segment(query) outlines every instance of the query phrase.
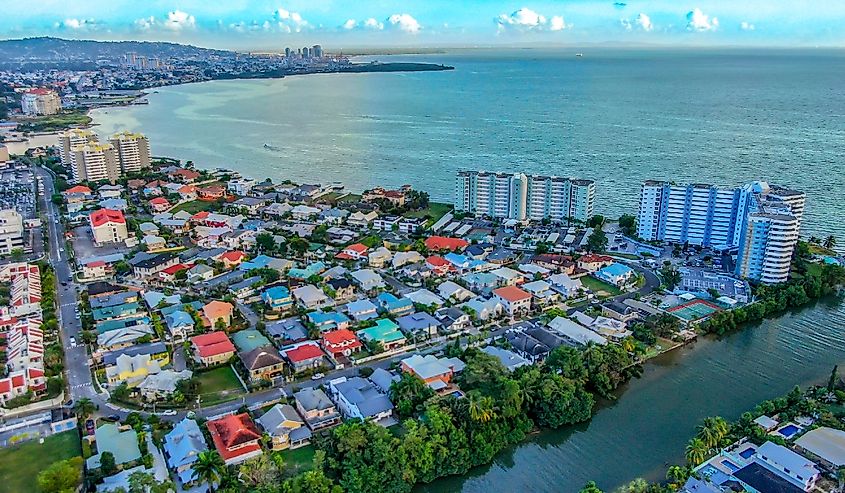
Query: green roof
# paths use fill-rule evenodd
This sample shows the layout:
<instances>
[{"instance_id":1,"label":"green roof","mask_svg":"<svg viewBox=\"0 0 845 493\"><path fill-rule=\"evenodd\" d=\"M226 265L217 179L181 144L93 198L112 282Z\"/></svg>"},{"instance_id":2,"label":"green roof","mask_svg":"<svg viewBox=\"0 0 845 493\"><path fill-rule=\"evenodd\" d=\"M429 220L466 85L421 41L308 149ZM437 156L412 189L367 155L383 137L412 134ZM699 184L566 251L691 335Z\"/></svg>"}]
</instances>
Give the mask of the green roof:
<instances>
[{"instance_id":1,"label":"green roof","mask_svg":"<svg viewBox=\"0 0 845 493\"><path fill-rule=\"evenodd\" d=\"M131 429L121 432L117 425L109 423L102 425L95 430L95 435L98 453L87 459L88 468L99 468L100 454L107 451L113 453L116 465L124 464L141 458L140 448L139 450L137 435L135 431Z\"/></svg>"},{"instance_id":2,"label":"green roof","mask_svg":"<svg viewBox=\"0 0 845 493\"><path fill-rule=\"evenodd\" d=\"M389 319L382 318L376 321L376 325L372 327L360 330L358 334L369 340L375 340L384 343L394 342L405 338L404 334L399 329L399 327L396 323Z\"/></svg>"},{"instance_id":3,"label":"green roof","mask_svg":"<svg viewBox=\"0 0 845 493\"><path fill-rule=\"evenodd\" d=\"M245 329L232 334L231 339L240 352L245 353L257 348L271 344L269 340L257 330L253 329Z\"/></svg>"}]
</instances>

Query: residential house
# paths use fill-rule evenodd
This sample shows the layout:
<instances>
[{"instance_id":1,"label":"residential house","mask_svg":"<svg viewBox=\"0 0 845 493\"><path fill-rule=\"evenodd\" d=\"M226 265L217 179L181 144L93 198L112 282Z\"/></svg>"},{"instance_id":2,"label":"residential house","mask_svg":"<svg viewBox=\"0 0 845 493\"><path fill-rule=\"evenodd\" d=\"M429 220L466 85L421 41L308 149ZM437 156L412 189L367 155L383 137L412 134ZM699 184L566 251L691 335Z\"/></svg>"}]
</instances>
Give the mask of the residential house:
<instances>
[{"instance_id":1,"label":"residential house","mask_svg":"<svg viewBox=\"0 0 845 493\"><path fill-rule=\"evenodd\" d=\"M167 244L166 239L162 237L157 235L144 235L141 242L145 247L147 252L151 252L152 253L164 250L167 248Z\"/></svg>"},{"instance_id":2,"label":"residential house","mask_svg":"<svg viewBox=\"0 0 845 493\"><path fill-rule=\"evenodd\" d=\"M216 327L222 320L222 325L225 327L230 327L232 318L234 311L234 306L227 302L217 300L213 300L202 307L201 313L205 327Z\"/></svg>"},{"instance_id":3,"label":"residential house","mask_svg":"<svg viewBox=\"0 0 845 493\"><path fill-rule=\"evenodd\" d=\"M195 359L205 366L210 366L227 362L235 355L235 347L229 339L225 332L221 331L217 331L195 336L191 338L191 343Z\"/></svg>"},{"instance_id":4,"label":"residential house","mask_svg":"<svg viewBox=\"0 0 845 493\"><path fill-rule=\"evenodd\" d=\"M392 260L392 267L396 269L405 265L424 261L424 257L418 252L414 251L408 251L406 252L396 252Z\"/></svg>"},{"instance_id":5,"label":"residential house","mask_svg":"<svg viewBox=\"0 0 845 493\"><path fill-rule=\"evenodd\" d=\"M527 315L531 308L531 302L532 296L527 292L515 286L504 286L493 290L493 297L503 305L505 310L512 318Z\"/></svg>"},{"instance_id":6,"label":"residential house","mask_svg":"<svg viewBox=\"0 0 845 493\"><path fill-rule=\"evenodd\" d=\"M453 251L461 251L470 245L467 241L458 238L454 238L439 236L431 236L425 240L425 246L430 251L440 251L444 250Z\"/></svg>"},{"instance_id":7,"label":"residential house","mask_svg":"<svg viewBox=\"0 0 845 493\"><path fill-rule=\"evenodd\" d=\"M381 216L375 219L372 223L373 229L381 231L392 231L394 228L398 230L398 225L401 219L401 217L393 215L388 215L386 216Z\"/></svg>"},{"instance_id":8,"label":"residential house","mask_svg":"<svg viewBox=\"0 0 845 493\"><path fill-rule=\"evenodd\" d=\"M635 271L629 267L619 263L613 263L600 269L594 273L594 276L599 279L619 287L629 284L636 276Z\"/></svg>"},{"instance_id":9,"label":"residential house","mask_svg":"<svg viewBox=\"0 0 845 493\"><path fill-rule=\"evenodd\" d=\"M544 306L556 302L560 297L558 293L551 289L551 285L549 282L542 280L538 280L525 283L520 288L529 293L533 296L534 304L537 306Z\"/></svg>"},{"instance_id":10,"label":"residential house","mask_svg":"<svg viewBox=\"0 0 845 493\"><path fill-rule=\"evenodd\" d=\"M275 286L265 290L261 296L264 302L270 310L278 312L286 312L293 308L294 301L290 291L286 286Z\"/></svg>"},{"instance_id":11,"label":"residential house","mask_svg":"<svg viewBox=\"0 0 845 493\"><path fill-rule=\"evenodd\" d=\"M565 317L557 317L547 324L550 329L572 341L576 344L585 345L590 342L601 345L606 345L607 341L604 337L593 331Z\"/></svg>"},{"instance_id":12,"label":"residential house","mask_svg":"<svg viewBox=\"0 0 845 493\"><path fill-rule=\"evenodd\" d=\"M471 315L476 319L482 321L487 321L501 315L505 310L504 304L496 297L488 299L478 297L470 300L460 305L459 308L469 310Z\"/></svg>"},{"instance_id":13,"label":"residential house","mask_svg":"<svg viewBox=\"0 0 845 493\"><path fill-rule=\"evenodd\" d=\"M191 378L192 372L189 370L176 371L171 369L166 369L154 374L148 374L138 386L138 390L143 398L148 401L153 401L170 397L178 389L177 385L179 381Z\"/></svg>"},{"instance_id":14,"label":"residential house","mask_svg":"<svg viewBox=\"0 0 845 493\"><path fill-rule=\"evenodd\" d=\"M378 218L378 214L374 211L372 211L365 213L360 211L356 211L349 215L347 219L347 224L351 226L359 227L364 228L368 227L374 220Z\"/></svg>"},{"instance_id":15,"label":"residential house","mask_svg":"<svg viewBox=\"0 0 845 493\"><path fill-rule=\"evenodd\" d=\"M93 235L94 244L98 245L118 243L122 243L129 238L125 217L121 211L109 209L99 209L89 214L89 225Z\"/></svg>"},{"instance_id":16,"label":"residential house","mask_svg":"<svg viewBox=\"0 0 845 493\"><path fill-rule=\"evenodd\" d=\"M350 378L341 377L330 382L329 386L340 410L345 418L352 419L370 420L378 423L388 421L393 425L396 421L388 419L393 415L393 406L387 395L379 390L373 383L363 378L355 376Z\"/></svg>"},{"instance_id":17,"label":"residential house","mask_svg":"<svg viewBox=\"0 0 845 493\"><path fill-rule=\"evenodd\" d=\"M613 319L626 323L630 322L639 318L639 311L635 308L625 304L615 301L611 301L602 305L602 314Z\"/></svg>"},{"instance_id":18,"label":"residential house","mask_svg":"<svg viewBox=\"0 0 845 493\"><path fill-rule=\"evenodd\" d=\"M419 289L406 294L404 296L409 299L415 304L427 306L441 306L445 304L444 300L427 289Z\"/></svg>"},{"instance_id":19,"label":"residential house","mask_svg":"<svg viewBox=\"0 0 845 493\"><path fill-rule=\"evenodd\" d=\"M224 264L225 268L230 269L234 268L246 259L246 254L241 251L228 251L221 255L219 260Z\"/></svg>"},{"instance_id":20,"label":"residential house","mask_svg":"<svg viewBox=\"0 0 845 493\"><path fill-rule=\"evenodd\" d=\"M160 272L179 263L179 259L174 253L162 253L149 257L133 264L132 265L134 276L138 279L144 280L149 279L155 276Z\"/></svg>"},{"instance_id":21,"label":"residential house","mask_svg":"<svg viewBox=\"0 0 845 493\"><path fill-rule=\"evenodd\" d=\"M608 256L595 254L588 254L580 257L577 262L577 267L590 272L595 272L603 267L608 266L614 263L614 259Z\"/></svg>"},{"instance_id":22,"label":"residential house","mask_svg":"<svg viewBox=\"0 0 845 493\"><path fill-rule=\"evenodd\" d=\"M459 303L475 297L475 294L449 279L438 286L438 292L441 297L450 301Z\"/></svg>"},{"instance_id":23,"label":"residential house","mask_svg":"<svg viewBox=\"0 0 845 493\"><path fill-rule=\"evenodd\" d=\"M438 358L433 355L423 355L416 354L400 361L402 371L418 377L434 390L440 392L449 390L451 380L454 374L462 371L465 365L462 361L457 358Z\"/></svg>"},{"instance_id":24,"label":"residential house","mask_svg":"<svg viewBox=\"0 0 845 493\"><path fill-rule=\"evenodd\" d=\"M272 450L279 450L294 449L300 447L309 443L312 435L305 422L296 411L294 407L288 404L276 404L256 420L261 427L271 438L271 446Z\"/></svg>"},{"instance_id":25,"label":"residential house","mask_svg":"<svg viewBox=\"0 0 845 493\"><path fill-rule=\"evenodd\" d=\"M382 268L386 265L391 262L392 256L392 252L383 246L376 249L368 254L368 263L370 267L375 268Z\"/></svg>"},{"instance_id":26,"label":"residential house","mask_svg":"<svg viewBox=\"0 0 845 493\"><path fill-rule=\"evenodd\" d=\"M336 311L326 312L319 312L315 311L307 314L306 316L308 321L316 327L320 332L324 332L337 329L346 329L352 321L344 314Z\"/></svg>"},{"instance_id":27,"label":"residential house","mask_svg":"<svg viewBox=\"0 0 845 493\"><path fill-rule=\"evenodd\" d=\"M239 301L246 302L255 295L257 289L262 283L262 277L256 275L233 284L229 286L229 292L233 294Z\"/></svg>"},{"instance_id":28,"label":"residential house","mask_svg":"<svg viewBox=\"0 0 845 493\"><path fill-rule=\"evenodd\" d=\"M208 265L202 264L197 264L188 270L187 275L187 280L189 284L200 283L198 282L207 281L214 276L214 269Z\"/></svg>"},{"instance_id":29,"label":"residential house","mask_svg":"<svg viewBox=\"0 0 845 493\"><path fill-rule=\"evenodd\" d=\"M513 269L506 267L500 267L489 272L498 278L497 282L498 286L515 286L525 282L525 277L519 272Z\"/></svg>"},{"instance_id":30,"label":"residential house","mask_svg":"<svg viewBox=\"0 0 845 493\"><path fill-rule=\"evenodd\" d=\"M114 267L102 260L98 260L84 264L82 270L82 277L87 281L105 279L114 274Z\"/></svg>"},{"instance_id":31,"label":"residential house","mask_svg":"<svg viewBox=\"0 0 845 493\"><path fill-rule=\"evenodd\" d=\"M310 310L318 308L326 304L331 300L318 288L310 284L296 287L293 291L293 295L299 305L306 310Z\"/></svg>"},{"instance_id":32,"label":"residential house","mask_svg":"<svg viewBox=\"0 0 845 493\"><path fill-rule=\"evenodd\" d=\"M335 258L339 260L359 260L367 258L368 247L360 243L356 243L343 248L339 253L335 255Z\"/></svg>"},{"instance_id":33,"label":"residential house","mask_svg":"<svg viewBox=\"0 0 845 493\"><path fill-rule=\"evenodd\" d=\"M436 255L432 255L425 259L425 265L430 269L432 273L436 275L443 276L455 270L453 265L443 257Z\"/></svg>"},{"instance_id":34,"label":"residential house","mask_svg":"<svg viewBox=\"0 0 845 493\"><path fill-rule=\"evenodd\" d=\"M207 426L212 438L215 448L222 458L226 465L232 465L239 464L251 458L261 455L262 451L260 444L261 434L247 412L242 414L228 415L220 418L208 421Z\"/></svg>"},{"instance_id":35,"label":"residential house","mask_svg":"<svg viewBox=\"0 0 845 493\"><path fill-rule=\"evenodd\" d=\"M105 368L106 377L109 384L114 385L122 383L126 383L129 387L134 387L141 383L147 375L161 372L161 364L159 360L154 359L148 354L140 354L134 355L122 354L116 358L115 364Z\"/></svg>"},{"instance_id":36,"label":"residential house","mask_svg":"<svg viewBox=\"0 0 845 493\"><path fill-rule=\"evenodd\" d=\"M326 364L325 355L319 346L313 342L306 342L284 351L285 356L291 364L296 374L307 370L319 368Z\"/></svg>"},{"instance_id":37,"label":"residential house","mask_svg":"<svg viewBox=\"0 0 845 493\"><path fill-rule=\"evenodd\" d=\"M298 317L291 317L267 323L265 329L268 335L274 339L278 344L282 345L300 342L308 339L308 331L304 324L300 321Z\"/></svg>"},{"instance_id":38,"label":"residential house","mask_svg":"<svg viewBox=\"0 0 845 493\"><path fill-rule=\"evenodd\" d=\"M499 280L500 278L489 272L477 272L464 275L461 278L467 287L474 292L481 294L485 294L489 293L498 286Z\"/></svg>"},{"instance_id":39,"label":"residential house","mask_svg":"<svg viewBox=\"0 0 845 493\"><path fill-rule=\"evenodd\" d=\"M322 210L318 208L300 204L293 207L290 211L292 217L296 220L303 221L308 220L314 216L317 216Z\"/></svg>"},{"instance_id":40,"label":"residential house","mask_svg":"<svg viewBox=\"0 0 845 493\"><path fill-rule=\"evenodd\" d=\"M222 186L218 185L206 185L208 186L198 187L197 190L198 199L205 201L213 201L224 198L226 191Z\"/></svg>"},{"instance_id":41,"label":"residential house","mask_svg":"<svg viewBox=\"0 0 845 493\"><path fill-rule=\"evenodd\" d=\"M406 341L405 335L399 330L399 326L391 320L386 318L376 320L376 325L357 331L358 337L367 342L374 341L380 343L384 351L389 351L405 345Z\"/></svg>"},{"instance_id":42,"label":"residential house","mask_svg":"<svg viewBox=\"0 0 845 493\"><path fill-rule=\"evenodd\" d=\"M399 381L400 377L390 371L380 368L375 368L369 379L378 389L387 394L389 394L392 384Z\"/></svg>"},{"instance_id":43,"label":"residential house","mask_svg":"<svg viewBox=\"0 0 845 493\"><path fill-rule=\"evenodd\" d=\"M157 197L152 199L148 203L150 208L154 213L158 213L167 211L171 206L167 199L161 197Z\"/></svg>"},{"instance_id":44,"label":"residential house","mask_svg":"<svg viewBox=\"0 0 845 493\"><path fill-rule=\"evenodd\" d=\"M353 320L359 322L379 317L378 316L376 305L367 299L358 300L348 303L345 307L346 311Z\"/></svg>"},{"instance_id":45,"label":"residential house","mask_svg":"<svg viewBox=\"0 0 845 493\"><path fill-rule=\"evenodd\" d=\"M351 272L350 275L363 292L370 292L379 289L384 288L385 283L382 277L374 271L370 269L362 269Z\"/></svg>"},{"instance_id":46,"label":"residential house","mask_svg":"<svg viewBox=\"0 0 845 493\"><path fill-rule=\"evenodd\" d=\"M200 453L209 450L204 437L196 421L188 418L184 418L176 424L172 430L164 436L163 447L167 464L170 469L174 471L182 485L190 485L196 481L192 466L197 460Z\"/></svg>"},{"instance_id":47,"label":"residential house","mask_svg":"<svg viewBox=\"0 0 845 493\"><path fill-rule=\"evenodd\" d=\"M565 298L572 298L578 295L583 289L580 279L572 279L565 273L558 273L550 276L549 281L552 289L559 293Z\"/></svg>"},{"instance_id":48,"label":"residential house","mask_svg":"<svg viewBox=\"0 0 845 493\"><path fill-rule=\"evenodd\" d=\"M396 317L406 315L412 313L414 310L413 302L407 298L398 298L390 292L384 292L375 297L380 308L388 315Z\"/></svg>"},{"instance_id":49,"label":"residential house","mask_svg":"<svg viewBox=\"0 0 845 493\"><path fill-rule=\"evenodd\" d=\"M489 345L482 349L483 352L498 359L502 364L506 368L510 371L513 371L520 367L529 365L532 363L521 356L509 350L500 348L495 346Z\"/></svg>"},{"instance_id":50,"label":"residential house","mask_svg":"<svg viewBox=\"0 0 845 493\"><path fill-rule=\"evenodd\" d=\"M355 295L355 286L353 282L344 278L335 278L327 281L326 284L333 292L333 297L337 303L342 301L354 299Z\"/></svg>"},{"instance_id":51,"label":"residential house","mask_svg":"<svg viewBox=\"0 0 845 493\"><path fill-rule=\"evenodd\" d=\"M472 326L471 317L459 308L452 306L454 307L444 307L435 311L434 315L443 331L448 334L462 331L471 327Z\"/></svg>"},{"instance_id":52,"label":"residential house","mask_svg":"<svg viewBox=\"0 0 845 493\"><path fill-rule=\"evenodd\" d=\"M342 356L348 357L352 354L361 350L363 346L361 342L353 332L344 328L324 333L321 340L321 344L325 351L336 359Z\"/></svg>"},{"instance_id":53,"label":"residential house","mask_svg":"<svg viewBox=\"0 0 845 493\"><path fill-rule=\"evenodd\" d=\"M421 338L426 338L436 336L440 323L435 317L425 312L418 312L398 318L397 322L402 331L406 334L413 335L414 339Z\"/></svg>"},{"instance_id":54,"label":"residential house","mask_svg":"<svg viewBox=\"0 0 845 493\"><path fill-rule=\"evenodd\" d=\"M304 388L294 394L297 411L304 418L307 425L312 431L326 428L339 424L341 420L341 416L336 406L322 390L318 388Z\"/></svg>"},{"instance_id":55,"label":"residential house","mask_svg":"<svg viewBox=\"0 0 845 493\"><path fill-rule=\"evenodd\" d=\"M98 469L100 466L100 459L103 453L110 452L114 458L115 465L119 466L141 459L141 453L138 444L138 440L136 432L132 429L121 431L120 427L116 424L110 423L104 423L95 430L95 437L97 454L93 455L86 460L87 469Z\"/></svg>"},{"instance_id":56,"label":"residential house","mask_svg":"<svg viewBox=\"0 0 845 493\"><path fill-rule=\"evenodd\" d=\"M187 336L193 333L195 328L195 322L192 316L188 313L181 310L177 310L166 315L164 318L165 323L171 335L171 339L175 342L180 342L186 340Z\"/></svg>"},{"instance_id":57,"label":"residential house","mask_svg":"<svg viewBox=\"0 0 845 493\"><path fill-rule=\"evenodd\" d=\"M273 382L278 378L283 377L284 364L284 360L278 350L271 344L267 344L244 353L240 353L240 357L245 367L249 373L250 381L256 383L263 381L268 381Z\"/></svg>"}]
</instances>

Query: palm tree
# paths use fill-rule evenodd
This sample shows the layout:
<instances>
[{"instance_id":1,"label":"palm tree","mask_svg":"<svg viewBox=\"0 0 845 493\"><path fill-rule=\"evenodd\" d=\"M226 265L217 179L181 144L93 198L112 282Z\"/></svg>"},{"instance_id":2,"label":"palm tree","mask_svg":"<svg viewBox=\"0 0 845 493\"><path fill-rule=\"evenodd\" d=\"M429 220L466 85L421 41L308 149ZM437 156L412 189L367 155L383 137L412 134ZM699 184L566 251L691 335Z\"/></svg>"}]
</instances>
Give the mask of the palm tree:
<instances>
[{"instance_id":1,"label":"palm tree","mask_svg":"<svg viewBox=\"0 0 845 493\"><path fill-rule=\"evenodd\" d=\"M808 240L808 243L813 244L819 244L821 243L821 239L819 237L815 236L810 236Z\"/></svg>"},{"instance_id":2,"label":"palm tree","mask_svg":"<svg viewBox=\"0 0 845 493\"><path fill-rule=\"evenodd\" d=\"M824 240L823 247L829 250L833 249L836 245L836 238L832 235L830 235Z\"/></svg>"},{"instance_id":3,"label":"palm tree","mask_svg":"<svg viewBox=\"0 0 845 493\"><path fill-rule=\"evenodd\" d=\"M698 427L698 432L696 438L700 440L708 449L712 449L716 447L719 442L719 437L715 431L706 422Z\"/></svg>"},{"instance_id":4,"label":"palm tree","mask_svg":"<svg viewBox=\"0 0 845 493\"><path fill-rule=\"evenodd\" d=\"M215 451L204 451L197 454L197 459L192 466L194 477L199 481L207 484L210 491L214 491L214 486L219 483L226 470L225 463L219 454Z\"/></svg>"},{"instance_id":5,"label":"palm tree","mask_svg":"<svg viewBox=\"0 0 845 493\"><path fill-rule=\"evenodd\" d=\"M679 487L684 484L690 475L690 469L687 467L677 465L673 465L667 470L666 479L670 481L674 485Z\"/></svg>"},{"instance_id":6,"label":"palm tree","mask_svg":"<svg viewBox=\"0 0 845 493\"><path fill-rule=\"evenodd\" d=\"M83 420L93 414L96 409L95 404L88 398L83 398L76 402L73 408L79 419Z\"/></svg>"},{"instance_id":7,"label":"palm tree","mask_svg":"<svg viewBox=\"0 0 845 493\"><path fill-rule=\"evenodd\" d=\"M717 433L720 438L720 440L726 436L727 436L730 430L730 425L725 419L720 416L715 416L717 417L710 418L710 427Z\"/></svg>"},{"instance_id":8,"label":"palm tree","mask_svg":"<svg viewBox=\"0 0 845 493\"><path fill-rule=\"evenodd\" d=\"M691 466L696 466L704 462L708 451L707 445L699 438L694 438L687 444L685 455L688 462Z\"/></svg>"},{"instance_id":9,"label":"palm tree","mask_svg":"<svg viewBox=\"0 0 845 493\"><path fill-rule=\"evenodd\" d=\"M476 394L469 394L467 397L467 404L470 417L472 420L484 423L488 422L495 417L495 412L493 408L493 399L487 396L479 396Z\"/></svg>"}]
</instances>

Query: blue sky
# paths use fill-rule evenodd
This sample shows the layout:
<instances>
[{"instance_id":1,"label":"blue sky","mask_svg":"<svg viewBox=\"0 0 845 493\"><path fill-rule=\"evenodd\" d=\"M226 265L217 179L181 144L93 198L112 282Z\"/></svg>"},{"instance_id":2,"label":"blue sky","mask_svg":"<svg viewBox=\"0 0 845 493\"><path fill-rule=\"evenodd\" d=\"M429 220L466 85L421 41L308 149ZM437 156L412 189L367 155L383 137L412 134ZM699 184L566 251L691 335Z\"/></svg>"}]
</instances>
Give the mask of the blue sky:
<instances>
[{"instance_id":1,"label":"blue sky","mask_svg":"<svg viewBox=\"0 0 845 493\"><path fill-rule=\"evenodd\" d=\"M587 43L689 45L806 46L845 46L845 0L561 0L557 1L427 0L281 0L3 0L3 14L0 18L0 38L45 35L90 39L131 39L188 42L211 47L258 50L321 43L329 48L376 46L565 45Z\"/></svg>"}]
</instances>

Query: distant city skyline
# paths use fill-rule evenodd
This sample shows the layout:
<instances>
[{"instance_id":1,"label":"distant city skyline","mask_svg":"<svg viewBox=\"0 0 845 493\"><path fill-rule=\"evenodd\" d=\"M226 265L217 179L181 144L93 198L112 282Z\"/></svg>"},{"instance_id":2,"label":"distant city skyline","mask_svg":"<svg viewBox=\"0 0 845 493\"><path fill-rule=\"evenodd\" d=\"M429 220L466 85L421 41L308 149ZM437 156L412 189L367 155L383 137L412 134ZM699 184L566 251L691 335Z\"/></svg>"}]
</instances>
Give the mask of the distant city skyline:
<instances>
[{"instance_id":1,"label":"distant city skyline","mask_svg":"<svg viewBox=\"0 0 845 493\"><path fill-rule=\"evenodd\" d=\"M640 0L498 1L480 0L457 2L441 0L410 0L401 2L329 0L235 0L224 2L155 0L143 2L128 0L6 0L0 26L0 38L43 36L107 40L158 40L244 50L279 50L286 46L299 46L320 43L329 48L435 46L547 46L591 43L624 44L652 44L670 46L845 46L845 3L840 0L752 0L739 2L726 0Z\"/></svg>"}]
</instances>

